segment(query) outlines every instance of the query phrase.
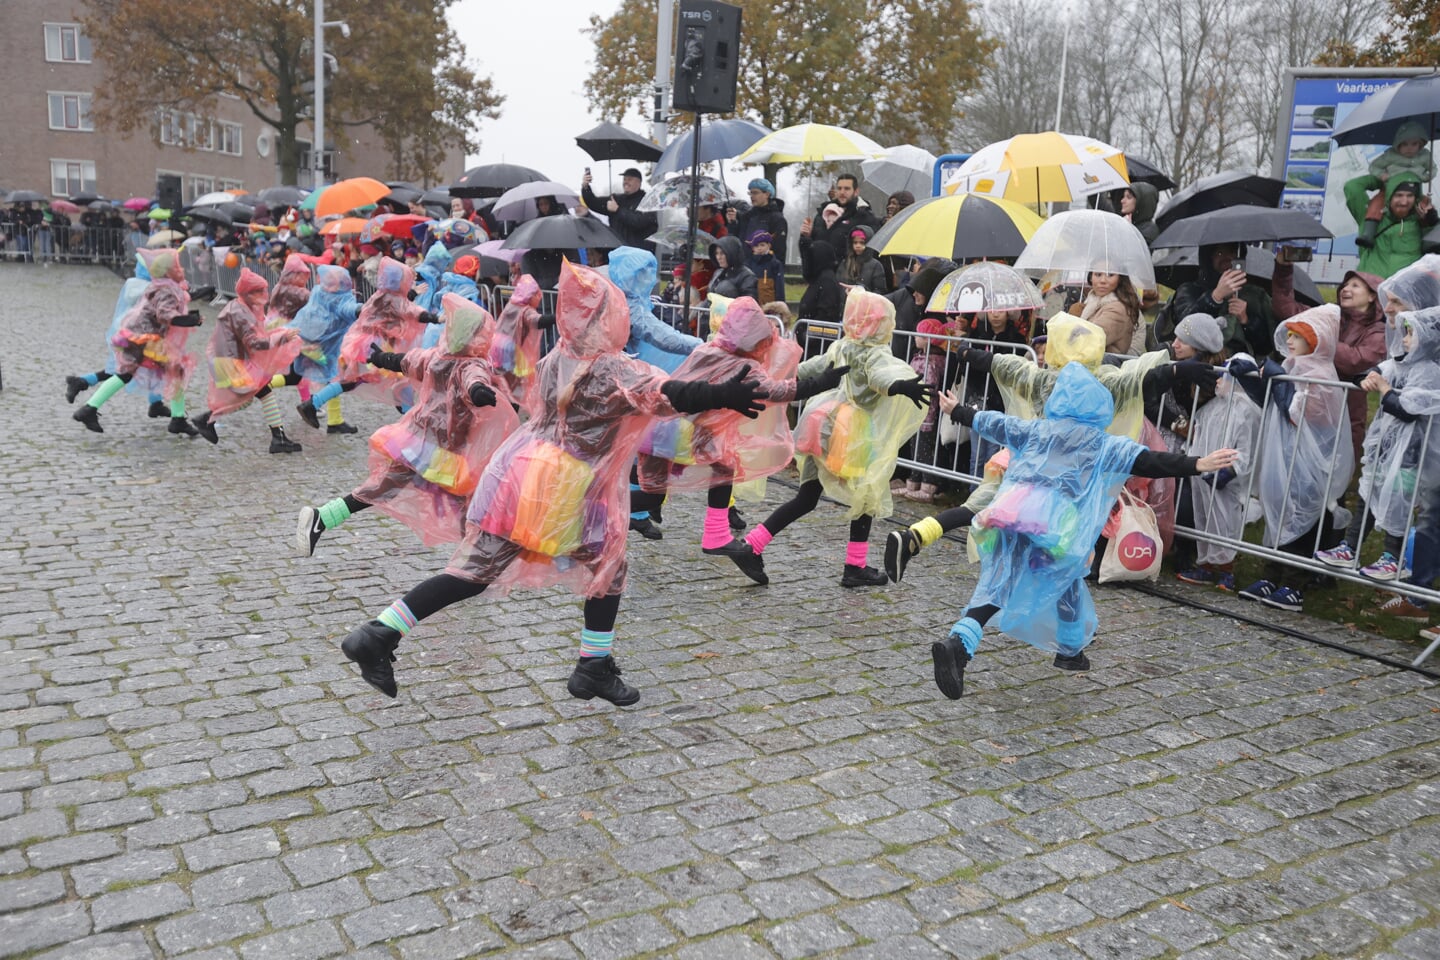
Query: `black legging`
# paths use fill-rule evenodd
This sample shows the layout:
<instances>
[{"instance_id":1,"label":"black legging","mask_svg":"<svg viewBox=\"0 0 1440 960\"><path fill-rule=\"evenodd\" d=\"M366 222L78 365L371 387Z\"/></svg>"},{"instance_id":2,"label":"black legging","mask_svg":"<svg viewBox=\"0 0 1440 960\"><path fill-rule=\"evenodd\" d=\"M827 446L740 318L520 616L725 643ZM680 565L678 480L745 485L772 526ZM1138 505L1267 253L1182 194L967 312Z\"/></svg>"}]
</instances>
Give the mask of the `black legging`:
<instances>
[{"instance_id":1,"label":"black legging","mask_svg":"<svg viewBox=\"0 0 1440 960\"><path fill-rule=\"evenodd\" d=\"M964 612L963 616L977 621L982 627L998 612L1000 608L994 605L987 604L969 608Z\"/></svg>"},{"instance_id":2,"label":"black legging","mask_svg":"<svg viewBox=\"0 0 1440 960\"><path fill-rule=\"evenodd\" d=\"M790 524L814 510L818 504L822 491L822 484L817 478L802 483L794 498L776 508L763 524L772 537L776 536ZM871 532L872 516L863 515L851 521L849 537L851 542L868 541Z\"/></svg>"},{"instance_id":3,"label":"black legging","mask_svg":"<svg viewBox=\"0 0 1440 960\"><path fill-rule=\"evenodd\" d=\"M728 483L717 486L711 487L707 495L707 507L715 509L725 509L729 507L733 492L732 486Z\"/></svg>"},{"instance_id":4,"label":"black legging","mask_svg":"<svg viewBox=\"0 0 1440 960\"><path fill-rule=\"evenodd\" d=\"M442 572L424 581L412 589L402 598L417 622L423 620L450 605L480 595L488 585L471 581ZM608 632L614 629L620 601L620 594L587 599L584 604L584 626L588 631Z\"/></svg>"},{"instance_id":5,"label":"black legging","mask_svg":"<svg viewBox=\"0 0 1440 960\"><path fill-rule=\"evenodd\" d=\"M949 532L953 530L971 525L975 515L974 511L964 506L956 506L942 511L934 517L940 524L943 532Z\"/></svg>"},{"instance_id":6,"label":"black legging","mask_svg":"<svg viewBox=\"0 0 1440 960\"><path fill-rule=\"evenodd\" d=\"M632 462L630 474L630 510L631 514L646 513L664 503L665 493L648 493L640 489L640 482L637 462Z\"/></svg>"}]
</instances>

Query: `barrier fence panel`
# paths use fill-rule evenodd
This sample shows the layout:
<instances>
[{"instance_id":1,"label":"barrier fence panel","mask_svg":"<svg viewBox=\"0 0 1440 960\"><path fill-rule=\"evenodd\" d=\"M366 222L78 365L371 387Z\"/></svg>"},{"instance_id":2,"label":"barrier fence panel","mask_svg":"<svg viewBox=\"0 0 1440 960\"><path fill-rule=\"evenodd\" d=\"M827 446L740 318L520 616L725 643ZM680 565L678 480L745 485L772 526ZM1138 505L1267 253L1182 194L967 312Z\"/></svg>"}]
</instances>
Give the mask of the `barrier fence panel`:
<instances>
[{"instance_id":1,"label":"barrier fence panel","mask_svg":"<svg viewBox=\"0 0 1440 960\"><path fill-rule=\"evenodd\" d=\"M136 243L135 236L123 228L98 226L69 226L50 224L19 226L12 222L0 224L0 259L23 262L94 263L118 265L132 255ZM142 243L145 235L138 235Z\"/></svg>"}]
</instances>

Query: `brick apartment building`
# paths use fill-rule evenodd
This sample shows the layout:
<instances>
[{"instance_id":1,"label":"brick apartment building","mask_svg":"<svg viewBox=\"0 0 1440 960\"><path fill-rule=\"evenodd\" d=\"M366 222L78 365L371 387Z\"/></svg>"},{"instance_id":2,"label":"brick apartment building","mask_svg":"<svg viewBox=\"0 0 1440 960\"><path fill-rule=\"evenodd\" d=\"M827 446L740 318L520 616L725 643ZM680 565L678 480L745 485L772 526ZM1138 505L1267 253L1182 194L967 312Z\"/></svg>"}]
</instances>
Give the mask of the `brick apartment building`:
<instances>
[{"instance_id":1,"label":"brick apartment building","mask_svg":"<svg viewBox=\"0 0 1440 960\"><path fill-rule=\"evenodd\" d=\"M89 117L90 98L104 79L103 70L79 24L84 4L78 0L5 0L0 5L0 163L0 195L11 189L28 189L59 198L87 189L115 199L159 196L162 183L177 187L183 203L212 190L243 189L253 192L280 183L276 133L236 98L221 97L212 115L202 116L171 111L157 117L160 144L144 130L127 137L95 128ZM337 137L344 137L343 149L331 155L330 170L337 177L366 175L389 180L386 151L367 128L336 128L327 124L327 142L335 152ZM447 179L463 172L463 155L456 151L441 168ZM309 143L305 142L299 186L312 186ZM302 141L311 131L302 126Z\"/></svg>"}]
</instances>

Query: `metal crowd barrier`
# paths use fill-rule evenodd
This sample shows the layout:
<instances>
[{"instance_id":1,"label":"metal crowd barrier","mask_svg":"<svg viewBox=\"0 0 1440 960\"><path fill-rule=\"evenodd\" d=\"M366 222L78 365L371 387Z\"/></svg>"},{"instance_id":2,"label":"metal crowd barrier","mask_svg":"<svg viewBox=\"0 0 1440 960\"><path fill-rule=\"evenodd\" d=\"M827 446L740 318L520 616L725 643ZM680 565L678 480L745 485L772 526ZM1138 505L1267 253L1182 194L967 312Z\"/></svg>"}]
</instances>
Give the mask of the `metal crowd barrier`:
<instances>
[{"instance_id":1,"label":"metal crowd barrier","mask_svg":"<svg viewBox=\"0 0 1440 960\"><path fill-rule=\"evenodd\" d=\"M0 259L20 262L89 263L120 264L133 255L134 241L129 231L122 228L48 224L19 227L13 223L0 224Z\"/></svg>"}]
</instances>

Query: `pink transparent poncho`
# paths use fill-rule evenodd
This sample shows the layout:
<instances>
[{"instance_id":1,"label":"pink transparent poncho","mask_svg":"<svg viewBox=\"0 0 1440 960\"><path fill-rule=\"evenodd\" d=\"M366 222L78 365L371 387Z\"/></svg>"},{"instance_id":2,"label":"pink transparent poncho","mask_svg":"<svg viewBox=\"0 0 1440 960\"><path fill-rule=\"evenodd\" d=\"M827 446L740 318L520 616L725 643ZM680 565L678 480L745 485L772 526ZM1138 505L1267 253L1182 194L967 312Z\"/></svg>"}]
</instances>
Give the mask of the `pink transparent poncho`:
<instances>
[{"instance_id":1,"label":"pink transparent poncho","mask_svg":"<svg viewBox=\"0 0 1440 960\"><path fill-rule=\"evenodd\" d=\"M621 352L629 333L628 313L623 293L596 271L566 262L562 267L557 308L558 346L540 361L527 402L528 422L501 445L485 471L469 506L466 537L449 562L446 573L506 590L513 587L563 585L582 596L618 595L625 585L629 470L643 432L653 418L677 415L660 388L667 378L663 371Z\"/></svg>"},{"instance_id":2,"label":"pink transparent poncho","mask_svg":"<svg viewBox=\"0 0 1440 960\"><path fill-rule=\"evenodd\" d=\"M265 313L265 322L267 330L291 325L296 316L309 300L311 273L309 264L298 254L291 253L287 258L271 292Z\"/></svg>"},{"instance_id":3,"label":"pink transparent poncho","mask_svg":"<svg viewBox=\"0 0 1440 960\"><path fill-rule=\"evenodd\" d=\"M729 304L721 326L711 341L694 349L675 372L675 378L720 383L731 379L747 368L766 399L763 412L753 421L732 410L718 410L656 421L647 428L640 444L639 475L642 487L650 492L704 490L724 484L739 484L762 479L782 469L793 457L793 442L785 407L796 395L796 372L802 351L797 343L780 337L777 327L752 297L741 297Z\"/></svg>"},{"instance_id":4,"label":"pink transparent poncho","mask_svg":"<svg viewBox=\"0 0 1440 960\"><path fill-rule=\"evenodd\" d=\"M177 250L138 250L153 280L134 307L125 315L111 343L115 350L115 373L132 376L131 384L146 392L158 394L170 401L182 394L195 365L195 358L185 350L191 327L173 327L169 321L188 313L190 300Z\"/></svg>"},{"instance_id":5,"label":"pink transparent poncho","mask_svg":"<svg viewBox=\"0 0 1440 960\"><path fill-rule=\"evenodd\" d=\"M381 427L370 437L369 477L352 495L412 528L428 546L462 540L468 501L495 449L519 426L516 412L500 392L494 406L476 407L469 402L469 389L476 384L496 387L488 359L496 322L486 310L456 294L442 296L444 327L439 346L407 353L402 365L405 375L417 383L415 404L398 422Z\"/></svg>"},{"instance_id":6,"label":"pink transparent poncho","mask_svg":"<svg viewBox=\"0 0 1440 960\"><path fill-rule=\"evenodd\" d=\"M248 404L270 381L275 374L288 371L304 344L294 331L283 327L270 332L266 330L263 308L266 301L266 281L245 268L236 283L236 297L221 310L207 349L211 378L207 399L212 419Z\"/></svg>"},{"instance_id":7,"label":"pink transparent poncho","mask_svg":"<svg viewBox=\"0 0 1440 960\"><path fill-rule=\"evenodd\" d=\"M538 326L542 293L537 283L528 273L520 277L510 298L497 320L496 331L491 347L490 362L500 383L504 385L512 402L518 406L523 404L525 393L540 359L542 332Z\"/></svg>"},{"instance_id":8,"label":"pink transparent poncho","mask_svg":"<svg viewBox=\"0 0 1440 960\"><path fill-rule=\"evenodd\" d=\"M410 379L401 374L372 367L367 360L372 345L379 344L382 351L404 353L419 346L426 326L420 319L423 310L407 298L414 281L414 271L402 262L386 257L381 260L377 272L376 291L366 303L343 339L339 356L339 382L360 384L354 393L389 405L408 406L415 401Z\"/></svg>"}]
</instances>

